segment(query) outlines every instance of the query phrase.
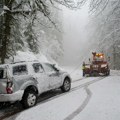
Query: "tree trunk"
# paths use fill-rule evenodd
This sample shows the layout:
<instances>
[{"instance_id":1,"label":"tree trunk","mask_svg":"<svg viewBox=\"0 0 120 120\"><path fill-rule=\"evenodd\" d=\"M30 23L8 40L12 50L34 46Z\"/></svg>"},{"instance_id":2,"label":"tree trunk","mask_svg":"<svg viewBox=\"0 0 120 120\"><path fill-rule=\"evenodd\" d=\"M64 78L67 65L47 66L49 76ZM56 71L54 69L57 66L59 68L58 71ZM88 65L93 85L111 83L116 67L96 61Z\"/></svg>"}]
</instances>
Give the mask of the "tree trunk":
<instances>
[{"instance_id":1,"label":"tree trunk","mask_svg":"<svg viewBox=\"0 0 120 120\"><path fill-rule=\"evenodd\" d=\"M10 32L11 30L10 25L12 17L11 16L11 12L7 11L4 15L3 20L3 34L1 46L1 52L0 50L1 54L0 52L1 60L1 64L4 64L5 63L5 59L7 56L9 44L10 42L9 43L10 39ZM7 6L9 1L5 1L5 3L3 3ZM9 8L13 7L12 6L12 4L9 4Z\"/></svg>"}]
</instances>

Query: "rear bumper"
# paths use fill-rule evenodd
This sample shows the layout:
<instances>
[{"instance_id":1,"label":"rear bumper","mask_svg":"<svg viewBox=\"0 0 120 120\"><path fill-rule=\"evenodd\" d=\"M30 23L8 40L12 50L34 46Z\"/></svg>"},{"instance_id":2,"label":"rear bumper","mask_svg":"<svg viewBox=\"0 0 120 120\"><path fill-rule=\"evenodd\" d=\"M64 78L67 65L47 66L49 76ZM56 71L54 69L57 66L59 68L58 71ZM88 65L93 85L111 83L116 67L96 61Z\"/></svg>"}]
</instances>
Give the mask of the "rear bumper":
<instances>
[{"instance_id":1,"label":"rear bumper","mask_svg":"<svg viewBox=\"0 0 120 120\"><path fill-rule=\"evenodd\" d=\"M24 91L25 90L20 90L16 92L11 94L0 94L0 102L11 102L20 101L22 98Z\"/></svg>"}]
</instances>

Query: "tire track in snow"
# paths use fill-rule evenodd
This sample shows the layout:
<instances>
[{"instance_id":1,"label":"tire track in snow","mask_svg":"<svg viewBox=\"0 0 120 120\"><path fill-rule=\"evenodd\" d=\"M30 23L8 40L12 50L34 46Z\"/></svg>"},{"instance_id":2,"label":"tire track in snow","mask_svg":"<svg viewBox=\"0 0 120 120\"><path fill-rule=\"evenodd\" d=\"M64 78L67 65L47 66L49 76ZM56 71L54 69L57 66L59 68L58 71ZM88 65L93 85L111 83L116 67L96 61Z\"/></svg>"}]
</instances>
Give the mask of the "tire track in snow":
<instances>
[{"instance_id":1,"label":"tire track in snow","mask_svg":"<svg viewBox=\"0 0 120 120\"><path fill-rule=\"evenodd\" d=\"M92 92L91 92L89 88L88 90L88 86L91 84L93 84L99 81L104 79L106 77L101 77L103 78L99 78L93 81L88 82L80 86L83 87L84 87L86 91L87 95L87 96L82 105L79 106L78 109L77 109L72 113L63 120L71 120L77 116L79 114L81 113L79 112L82 112L89 102L92 96ZM77 86L76 88L72 88L76 90ZM79 86L78 86L79 88L81 87ZM73 89L73 91L74 91L74 90Z\"/></svg>"},{"instance_id":2,"label":"tire track in snow","mask_svg":"<svg viewBox=\"0 0 120 120\"><path fill-rule=\"evenodd\" d=\"M105 77L100 78L102 77L95 79L93 79L93 80L79 85L73 88L68 92L67 93L63 93L58 91L58 93L54 93L51 95L46 96L45 99L39 101L37 105L35 106L38 106L39 105L50 101L63 96L67 94L70 94L74 91L84 87L86 88L86 86L87 86L101 80L105 78ZM9 112L5 112L4 114L0 115L0 120L2 120L16 114L21 112L25 110L22 109L12 108L12 111L11 108ZM82 78L77 80L74 82L79 82L77 81L81 80L86 78ZM88 92L88 90L85 91Z\"/></svg>"},{"instance_id":3,"label":"tire track in snow","mask_svg":"<svg viewBox=\"0 0 120 120\"><path fill-rule=\"evenodd\" d=\"M72 81L72 83L74 83L82 80L87 79L86 77L82 77L82 78L75 80Z\"/></svg>"},{"instance_id":4,"label":"tire track in snow","mask_svg":"<svg viewBox=\"0 0 120 120\"><path fill-rule=\"evenodd\" d=\"M85 91L86 89L87 96L82 105L80 105L78 109L72 113L67 117L63 120L71 120L76 116L82 111L83 111L83 110L87 105L89 101L91 98L92 94L90 90L86 87L85 86Z\"/></svg>"},{"instance_id":5,"label":"tire track in snow","mask_svg":"<svg viewBox=\"0 0 120 120\"><path fill-rule=\"evenodd\" d=\"M1 111L0 114L0 120L2 120L8 117L20 112L24 110L21 105L22 104L18 104L17 107L15 104L15 108L13 105L7 106L5 107L9 107L4 109L6 110ZM54 98L60 97L60 95L66 94L59 91L57 92L53 92L49 91L50 92L43 93L45 94L41 96L45 96L43 97L40 96L40 99L38 99L38 104L36 106L50 101L51 100L56 99ZM87 79L85 77L83 78L82 76L82 78L74 80L74 81L71 82L73 83L78 82L84 79ZM11 106L13 107L10 107ZM18 107L19 106L21 107Z\"/></svg>"},{"instance_id":6,"label":"tire track in snow","mask_svg":"<svg viewBox=\"0 0 120 120\"><path fill-rule=\"evenodd\" d=\"M65 95L70 94L74 91L79 90L77 89L83 88L91 84L93 84L99 81L104 79L106 77L101 77L103 78L99 78L92 80L92 81L81 84L73 88L70 88L72 89L68 92L62 93L61 91L58 95L57 93L56 95L45 100L44 100L37 105L39 105L50 101L56 99Z\"/></svg>"}]
</instances>

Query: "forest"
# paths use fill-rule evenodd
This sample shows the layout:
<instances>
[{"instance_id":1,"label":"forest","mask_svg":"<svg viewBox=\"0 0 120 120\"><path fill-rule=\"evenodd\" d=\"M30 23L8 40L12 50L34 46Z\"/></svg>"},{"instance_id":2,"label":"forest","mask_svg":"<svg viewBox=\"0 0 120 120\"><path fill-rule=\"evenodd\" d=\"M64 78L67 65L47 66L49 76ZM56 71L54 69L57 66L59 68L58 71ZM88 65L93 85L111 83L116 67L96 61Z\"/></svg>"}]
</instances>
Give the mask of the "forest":
<instances>
[{"instance_id":1,"label":"forest","mask_svg":"<svg viewBox=\"0 0 120 120\"><path fill-rule=\"evenodd\" d=\"M58 62L59 62L64 52L63 47L63 43L62 39L63 37L63 33L62 28L63 30L62 19L62 12L60 9L61 6L64 6L72 10L81 9L81 7L85 5L87 1L88 3L89 1L89 14L90 18L89 22L87 26L86 35L88 36L88 40L91 41L88 47L85 51L91 51L93 48L94 50L103 52L109 57L110 55L110 64L112 69L120 69L119 61L120 53L120 45L119 34L120 28L119 30L119 25L120 19L119 21L120 7L120 1L118 0L89 0L91 1L85 0L31 0L1 0L0 3L0 54L1 64L5 63L6 59L11 59L9 60L14 61L14 57L17 53L17 51L29 51L34 53L35 54L41 53L48 57L49 59L53 59Z\"/></svg>"}]
</instances>

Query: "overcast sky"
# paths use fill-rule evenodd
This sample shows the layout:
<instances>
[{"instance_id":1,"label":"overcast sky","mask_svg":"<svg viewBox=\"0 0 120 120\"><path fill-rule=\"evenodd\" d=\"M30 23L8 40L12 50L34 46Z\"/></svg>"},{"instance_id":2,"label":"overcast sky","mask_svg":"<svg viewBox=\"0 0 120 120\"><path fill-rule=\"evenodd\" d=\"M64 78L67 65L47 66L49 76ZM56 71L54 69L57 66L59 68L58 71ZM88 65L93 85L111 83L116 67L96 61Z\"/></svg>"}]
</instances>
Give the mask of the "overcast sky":
<instances>
[{"instance_id":1,"label":"overcast sky","mask_svg":"<svg viewBox=\"0 0 120 120\"><path fill-rule=\"evenodd\" d=\"M67 8L64 7L63 10L63 27L64 33L63 37L64 45L64 57L63 61L64 61L66 65L66 63L70 64L73 64L79 61L80 57L81 57L81 53L84 52L83 49L85 45L85 44L87 41L86 32L85 34L85 29L87 29L86 26L87 25L89 20L88 10L88 6L87 4L80 9L75 11L76 10L71 10Z\"/></svg>"}]
</instances>

